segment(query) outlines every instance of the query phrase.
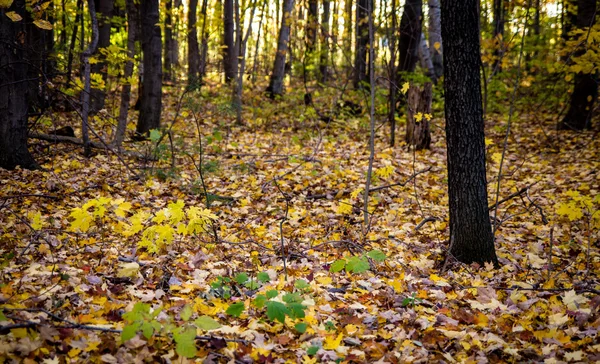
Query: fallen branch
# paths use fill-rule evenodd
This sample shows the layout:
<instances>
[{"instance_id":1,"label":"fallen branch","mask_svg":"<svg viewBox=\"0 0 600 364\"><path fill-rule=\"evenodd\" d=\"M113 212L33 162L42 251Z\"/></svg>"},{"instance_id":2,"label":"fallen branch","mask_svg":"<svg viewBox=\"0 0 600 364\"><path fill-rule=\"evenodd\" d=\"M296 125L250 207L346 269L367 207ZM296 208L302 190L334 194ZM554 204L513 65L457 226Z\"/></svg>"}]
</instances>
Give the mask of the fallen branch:
<instances>
[{"instance_id":1,"label":"fallen branch","mask_svg":"<svg viewBox=\"0 0 600 364\"><path fill-rule=\"evenodd\" d=\"M27 320L19 320L23 322L19 324L0 325L0 334L7 333L11 329L25 327L50 326L59 329L64 328L106 332L115 333L122 333L122 329L119 329L81 324L65 319L50 312L44 309L32 308L1 308L5 311L14 311L37 312L44 313L54 320L65 323L62 325L49 325L44 323ZM202 336L199 335L195 336L195 340L209 341L214 339L223 340L227 342L232 342L241 343L248 345L249 341L242 339L233 339L211 336Z\"/></svg>"},{"instance_id":2,"label":"fallen branch","mask_svg":"<svg viewBox=\"0 0 600 364\"><path fill-rule=\"evenodd\" d=\"M66 143L83 146L84 142L80 139L73 137L48 134L35 133L31 133L27 136L30 138L48 141L58 143ZM132 151L121 150L120 153L127 156L143 159L152 160L154 159L150 156ZM90 141L90 147L97 149L110 150L104 144L92 141Z\"/></svg>"},{"instance_id":3,"label":"fallen branch","mask_svg":"<svg viewBox=\"0 0 600 364\"><path fill-rule=\"evenodd\" d=\"M369 193L374 192L393 187L400 186L404 186L410 182L419 175L426 172L430 171L433 167L430 167L423 170L416 172L412 175L405 181L377 187L369 188ZM328 198L328 196L335 196L340 193L340 190L336 190L328 193L321 194L307 195L304 199L319 199ZM349 190L342 190L340 194L348 194L352 192Z\"/></svg>"},{"instance_id":4,"label":"fallen branch","mask_svg":"<svg viewBox=\"0 0 600 364\"><path fill-rule=\"evenodd\" d=\"M537 184L537 182L535 182L519 190L493 204L488 207L489 210L493 210L498 206L501 204L521 195L527 192L533 185Z\"/></svg>"}]
</instances>

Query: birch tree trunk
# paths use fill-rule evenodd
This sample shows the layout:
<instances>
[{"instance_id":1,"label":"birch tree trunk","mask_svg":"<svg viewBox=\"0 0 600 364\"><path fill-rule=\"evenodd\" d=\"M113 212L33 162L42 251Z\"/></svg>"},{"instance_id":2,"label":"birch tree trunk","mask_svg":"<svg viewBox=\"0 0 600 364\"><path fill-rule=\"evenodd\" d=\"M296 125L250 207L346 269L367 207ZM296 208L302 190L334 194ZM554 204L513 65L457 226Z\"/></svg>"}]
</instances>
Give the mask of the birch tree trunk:
<instances>
[{"instance_id":1,"label":"birch tree trunk","mask_svg":"<svg viewBox=\"0 0 600 364\"><path fill-rule=\"evenodd\" d=\"M441 34L441 17L440 0L428 0L429 14L429 27L428 31L429 39L429 48L436 78L438 79L442 77L443 73L443 44Z\"/></svg>"}]
</instances>

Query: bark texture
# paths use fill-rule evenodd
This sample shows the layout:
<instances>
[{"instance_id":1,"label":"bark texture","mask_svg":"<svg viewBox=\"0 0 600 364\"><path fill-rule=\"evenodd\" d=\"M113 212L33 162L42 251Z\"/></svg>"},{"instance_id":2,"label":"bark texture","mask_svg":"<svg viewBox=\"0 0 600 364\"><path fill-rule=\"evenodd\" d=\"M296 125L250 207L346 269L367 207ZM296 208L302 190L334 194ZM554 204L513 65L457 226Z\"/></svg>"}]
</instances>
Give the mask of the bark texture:
<instances>
[{"instance_id":1,"label":"bark texture","mask_svg":"<svg viewBox=\"0 0 600 364\"><path fill-rule=\"evenodd\" d=\"M494 246L493 237L488 208L486 180L484 131L479 65L480 65L480 50L478 22L477 0L444 0L441 7L442 23L442 37L444 41L444 65L445 77L444 81L447 149L450 232L450 253L459 261L469 264L475 262L482 264L489 262L498 264Z\"/></svg>"},{"instance_id":2,"label":"bark texture","mask_svg":"<svg viewBox=\"0 0 600 364\"><path fill-rule=\"evenodd\" d=\"M113 0L95 0L95 6L97 10L98 23L99 27L98 36L98 42L94 57L99 61L91 65L91 72L101 75L105 84L107 80L107 66L106 57L101 50L110 46L111 21L113 10ZM90 98L90 112L95 113L104 108L106 94L106 90L102 88L92 88Z\"/></svg>"},{"instance_id":3,"label":"bark texture","mask_svg":"<svg viewBox=\"0 0 600 364\"><path fill-rule=\"evenodd\" d=\"M237 53L235 48L234 31L234 7L233 0L224 0L223 14L224 18L224 43L223 54L225 74L225 81L228 83L236 79L237 65Z\"/></svg>"},{"instance_id":4,"label":"bark texture","mask_svg":"<svg viewBox=\"0 0 600 364\"><path fill-rule=\"evenodd\" d=\"M430 124L427 115L431 115L432 97L432 83L426 83L422 89L417 86L411 86L408 92L408 108L407 117L406 144L414 146L416 150L429 149L431 141Z\"/></svg>"},{"instance_id":5,"label":"bark texture","mask_svg":"<svg viewBox=\"0 0 600 364\"><path fill-rule=\"evenodd\" d=\"M291 13L293 9L294 0L284 0L283 12L276 54L272 73L270 78L270 82L268 87L267 92L271 98L283 95L283 84L285 73L286 55L287 55L290 32L290 23Z\"/></svg>"},{"instance_id":6,"label":"bark texture","mask_svg":"<svg viewBox=\"0 0 600 364\"><path fill-rule=\"evenodd\" d=\"M329 28L330 10L330 1L324 0L323 3L323 10L321 26L321 46L319 66L319 72L320 82L324 83L328 81L329 73L328 65L329 59Z\"/></svg>"},{"instance_id":7,"label":"bark texture","mask_svg":"<svg viewBox=\"0 0 600 364\"><path fill-rule=\"evenodd\" d=\"M188 85L195 88L198 84L200 75L200 67L199 48L196 27L197 17L196 15L198 0L190 0L188 11L188 32L187 36L188 46Z\"/></svg>"},{"instance_id":8,"label":"bark texture","mask_svg":"<svg viewBox=\"0 0 600 364\"><path fill-rule=\"evenodd\" d=\"M142 31L141 37L142 39L143 63L144 70L143 75L143 82L140 109L140 113L136 129L136 133L143 136L147 135L150 130L159 128L162 107L161 103L162 95L162 53L161 30L159 24L159 0L143 0L141 5Z\"/></svg>"},{"instance_id":9,"label":"bark texture","mask_svg":"<svg viewBox=\"0 0 600 364\"><path fill-rule=\"evenodd\" d=\"M401 73L406 72L413 72L416 66L418 59L418 49L421 38L421 31L422 23L421 19L422 7L422 0L407 0L405 4L400 23L399 52L398 79L398 85L401 85L402 81Z\"/></svg>"},{"instance_id":10,"label":"bark texture","mask_svg":"<svg viewBox=\"0 0 600 364\"><path fill-rule=\"evenodd\" d=\"M436 78L441 78L443 74L443 45L441 33L441 17L440 0L428 0L429 14L429 27L428 31L429 39L429 48Z\"/></svg>"},{"instance_id":11,"label":"bark texture","mask_svg":"<svg viewBox=\"0 0 600 364\"><path fill-rule=\"evenodd\" d=\"M354 74L353 84L356 89L361 88L364 82L368 82L368 77L367 48L369 41L368 16L369 3L373 0L358 0L356 8L356 36L355 51Z\"/></svg>"},{"instance_id":12,"label":"bark texture","mask_svg":"<svg viewBox=\"0 0 600 364\"><path fill-rule=\"evenodd\" d=\"M28 45L26 39L20 38L19 34L27 31L25 22L13 22L5 13L13 11L25 19L26 14L25 0L15 0L8 9L0 9L0 168L13 169L17 166L34 170L38 166L28 150L27 142L28 98L27 76L28 72L27 51Z\"/></svg>"},{"instance_id":13,"label":"bark texture","mask_svg":"<svg viewBox=\"0 0 600 364\"><path fill-rule=\"evenodd\" d=\"M559 125L561 129L583 130L591 127L591 122L595 100L598 98L598 72L586 73L579 72L574 76L574 89L571 95L570 105L567 113ZM597 8L596 0L577 0L577 13L576 26L580 29L586 29L594 25ZM575 52L574 56L582 56L586 51L585 43Z\"/></svg>"}]
</instances>

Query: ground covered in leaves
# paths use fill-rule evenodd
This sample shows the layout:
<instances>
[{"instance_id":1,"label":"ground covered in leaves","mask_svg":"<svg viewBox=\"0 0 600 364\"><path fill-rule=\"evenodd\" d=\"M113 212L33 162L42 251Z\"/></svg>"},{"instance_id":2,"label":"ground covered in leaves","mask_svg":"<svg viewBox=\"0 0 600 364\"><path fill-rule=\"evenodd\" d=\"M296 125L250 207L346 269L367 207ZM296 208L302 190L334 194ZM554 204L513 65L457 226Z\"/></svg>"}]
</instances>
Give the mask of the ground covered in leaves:
<instances>
[{"instance_id":1,"label":"ground covered in leaves","mask_svg":"<svg viewBox=\"0 0 600 364\"><path fill-rule=\"evenodd\" d=\"M340 117L327 125L302 103L302 94L289 93L284 101L272 102L259 95L248 95L244 126L237 126L221 90L171 99L164 115L164 126L172 126L172 137L153 134L148 142L125 145L128 150L154 156L154 160L98 152L87 160L77 146L30 141L43 171L0 171L0 245L1 267L0 360L50 363L81 362L127 363L132 362L313 362L589 362L600 360L599 314L600 142L595 131L579 134L553 131L553 120L522 114L514 119L503 164L499 197L495 195L507 121L505 116L487 115L486 125L491 216L496 215L496 245L501 268L465 266L446 259L449 226L442 113L434 114L432 150L413 152L404 145L388 148L388 127L383 125L384 111L378 117L373 190L370 195L370 226L363 226L363 191L368 160L368 115ZM79 125L75 115L53 115L54 123ZM110 129L110 119L100 114L95 119L101 135Z\"/></svg>"}]
</instances>

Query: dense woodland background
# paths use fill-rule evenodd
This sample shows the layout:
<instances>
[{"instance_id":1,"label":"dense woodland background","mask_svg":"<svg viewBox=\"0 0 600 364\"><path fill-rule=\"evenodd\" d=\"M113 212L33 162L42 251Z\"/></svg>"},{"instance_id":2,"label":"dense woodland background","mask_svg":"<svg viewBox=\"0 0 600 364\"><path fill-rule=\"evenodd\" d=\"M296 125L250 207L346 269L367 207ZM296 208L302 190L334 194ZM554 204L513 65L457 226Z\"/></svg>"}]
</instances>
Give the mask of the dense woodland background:
<instances>
[{"instance_id":1,"label":"dense woodland background","mask_svg":"<svg viewBox=\"0 0 600 364\"><path fill-rule=\"evenodd\" d=\"M589 362L600 360L598 333L600 325L600 177L598 90L600 30L597 1L422 0L159 0L0 0L0 323L0 359L33 362L296 362Z\"/></svg>"}]
</instances>

